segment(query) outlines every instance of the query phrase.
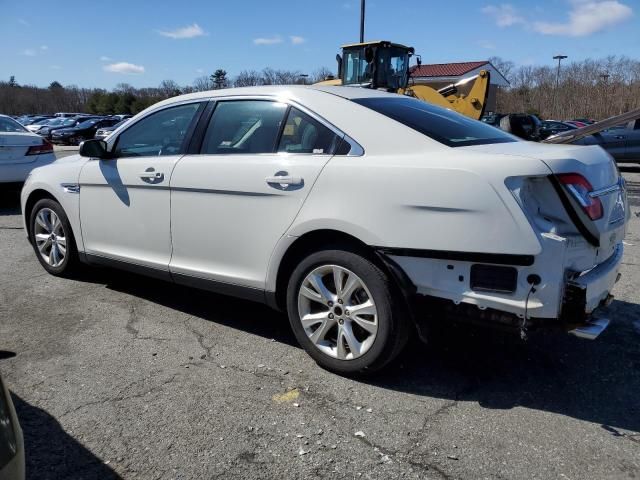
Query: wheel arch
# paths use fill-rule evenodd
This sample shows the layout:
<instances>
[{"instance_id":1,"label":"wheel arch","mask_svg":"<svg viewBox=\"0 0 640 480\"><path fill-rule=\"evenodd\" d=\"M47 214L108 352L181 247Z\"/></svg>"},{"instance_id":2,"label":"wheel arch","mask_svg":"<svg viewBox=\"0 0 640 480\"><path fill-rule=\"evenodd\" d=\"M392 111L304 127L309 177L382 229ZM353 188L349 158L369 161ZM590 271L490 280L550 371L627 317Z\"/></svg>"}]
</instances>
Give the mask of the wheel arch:
<instances>
[{"instance_id":1,"label":"wheel arch","mask_svg":"<svg viewBox=\"0 0 640 480\"><path fill-rule=\"evenodd\" d=\"M33 208L37 202L43 199L50 199L60 204L60 202L58 198L50 192L42 188L38 188L30 192L25 203L23 215L25 220L25 226L27 233L28 238L31 243L31 224L30 219Z\"/></svg>"},{"instance_id":2,"label":"wheel arch","mask_svg":"<svg viewBox=\"0 0 640 480\"><path fill-rule=\"evenodd\" d=\"M297 238L286 250L278 265L274 292L267 294L267 303L274 308L282 311L286 311L286 299L287 285L290 277L297 264L306 256L313 252L332 247L348 248L361 254L377 265L390 276L401 294L406 298L408 289L414 288L413 285L407 285L404 272L391 260L357 237L339 230L331 229L318 229L306 233Z\"/></svg>"}]
</instances>

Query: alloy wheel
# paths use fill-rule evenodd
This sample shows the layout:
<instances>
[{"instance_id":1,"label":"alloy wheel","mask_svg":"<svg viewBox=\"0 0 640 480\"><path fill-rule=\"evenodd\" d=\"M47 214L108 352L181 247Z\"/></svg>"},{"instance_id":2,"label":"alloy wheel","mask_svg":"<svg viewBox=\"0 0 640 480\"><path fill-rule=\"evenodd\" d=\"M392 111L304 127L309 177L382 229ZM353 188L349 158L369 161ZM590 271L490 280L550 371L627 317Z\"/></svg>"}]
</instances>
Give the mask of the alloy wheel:
<instances>
[{"instance_id":1,"label":"alloy wheel","mask_svg":"<svg viewBox=\"0 0 640 480\"><path fill-rule=\"evenodd\" d=\"M35 218L34 231L34 237L36 245L41 256L46 263L53 267L58 267L63 263L67 253L67 246L66 237L62 223L58 215L51 208L42 208L37 214Z\"/></svg>"},{"instance_id":2,"label":"alloy wheel","mask_svg":"<svg viewBox=\"0 0 640 480\"><path fill-rule=\"evenodd\" d=\"M300 321L307 336L318 349L331 357L343 360L352 360L361 356L369 350L375 340L378 330L378 319L377 308L369 290L361 278L351 271L338 265L324 265L316 268L307 275L301 284L298 295L298 310Z\"/></svg>"}]
</instances>

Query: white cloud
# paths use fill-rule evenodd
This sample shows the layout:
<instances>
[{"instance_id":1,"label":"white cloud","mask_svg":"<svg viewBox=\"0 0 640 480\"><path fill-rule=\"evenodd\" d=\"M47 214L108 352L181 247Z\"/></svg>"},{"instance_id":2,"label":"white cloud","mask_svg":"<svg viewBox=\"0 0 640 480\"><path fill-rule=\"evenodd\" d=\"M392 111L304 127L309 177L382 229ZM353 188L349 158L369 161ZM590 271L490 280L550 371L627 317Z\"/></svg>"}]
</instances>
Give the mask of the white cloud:
<instances>
[{"instance_id":1,"label":"white cloud","mask_svg":"<svg viewBox=\"0 0 640 480\"><path fill-rule=\"evenodd\" d=\"M294 45L298 45L302 44L306 42L306 40L304 37L300 36L299 36L294 35L290 36L291 43Z\"/></svg>"},{"instance_id":2,"label":"white cloud","mask_svg":"<svg viewBox=\"0 0 640 480\"><path fill-rule=\"evenodd\" d=\"M53 70L60 70L63 68L59 65L52 65L49 67Z\"/></svg>"},{"instance_id":3,"label":"white cloud","mask_svg":"<svg viewBox=\"0 0 640 480\"><path fill-rule=\"evenodd\" d=\"M107 56L102 56L98 59L103 62L108 62L112 60L113 59Z\"/></svg>"},{"instance_id":4,"label":"white cloud","mask_svg":"<svg viewBox=\"0 0 640 480\"><path fill-rule=\"evenodd\" d=\"M24 26L30 26L30 23L23 19L19 19L18 22L19 23Z\"/></svg>"},{"instance_id":5,"label":"white cloud","mask_svg":"<svg viewBox=\"0 0 640 480\"><path fill-rule=\"evenodd\" d=\"M160 35L174 39L186 39L198 37L208 35L197 23L192 24L192 25L175 29L170 31L157 31Z\"/></svg>"},{"instance_id":6,"label":"white cloud","mask_svg":"<svg viewBox=\"0 0 640 480\"><path fill-rule=\"evenodd\" d=\"M506 27L525 23L525 20L511 4L501 4L499 5L488 5L482 8L481 11L495 20L497 26L502 27Z\"/></svg>"},{"instance_id":7,"label":"white cloud","mask_svg":"<svg viewBox=\"0 0 640 480\"><path fill-rule=\"evenodd\" d=\"M197 70L196 68L196 73L200 73L200 74L204 73L204 69L200 68L198 68Z\"/></svg>"},{"instance_id":8,"label":"white cloud","mask_svg":"<svg viewBox=\"0 0 640 480\"><path fill-rule=\"evenodd\" d=\"M283 38L279 35L275 35L277 36L267 37L255 38L252 42L256 45L270 45L279 44L283 42Z\"/></svg>"},{"instance_id":9,"label":"white cloud","mask_svg":"<svg viewBox=\"0 0 640 480\"><path fill-rule=\"evenodd\" d=\"M46 45L41 45L40 48L40 50L45 51L47 51L49 47Z\"/></svg>"},{"instance_id":10,"label":"white cloud","mask_svg":"<svg viewBox=\"0 0 640 480\"><path fill-rule=\"evenodd\" d=\"M30 48L23 50L21 53L26 56L35 56L37 53L35 49Z\"/></svg>"},{"instance_id":11,"label":"white cloud","mask_svg":"<svg viewBox=\"0 0 640 480\"><path fill-rule=\"evenodd\" d=\"M573 0L571 9L568 21L564 23L556 22L535 22L533 25L534 30L545 35L557 35L577 37L589 35L602 30L629 19L634 14L630 7L615 0L607 0L603 1L593 0Z\"/></svg>"},{"instance_id":12,"label":"white cloud","mask_svg":"<svg viewBox=\"0 0 640 480\"><path fill-rule=\"evenodd\" d=\"M145 72L145 68L141 65L137 65L125 62L119 62L103 66L103 70L108 72L126 74L141 74Z\"/></svg>"}]
</instances>

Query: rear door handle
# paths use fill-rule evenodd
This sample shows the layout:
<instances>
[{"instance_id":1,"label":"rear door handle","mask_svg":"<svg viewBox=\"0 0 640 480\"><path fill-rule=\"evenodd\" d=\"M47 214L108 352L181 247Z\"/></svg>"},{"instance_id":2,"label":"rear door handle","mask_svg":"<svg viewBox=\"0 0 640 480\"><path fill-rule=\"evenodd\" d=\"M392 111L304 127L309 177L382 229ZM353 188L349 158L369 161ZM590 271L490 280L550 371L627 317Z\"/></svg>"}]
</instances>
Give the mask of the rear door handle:
<instances>
[{"instance_id":1,"label":"rear door handle","mask_svg":"<svg viewBox=\"0 0 640 480\"><path fill-rule=\"evenodd\" d=\"M284 176L270 176L266 178L266 182L271 185L271 184L284 185L299 185L303 184L303 178L298 176L282 175Z\"/></svg>"},{"instance_id":2,"label":"rear door handle","mask_svg":"<svg viewBox=\"0 0 640 480\"><path fill-rule=\"evenodd\" d=\"M144 181L148 183L161 183L164 179L164 173L160 172L155 172L150 168L145 172L139 173L138 176Z\"/></svg>"},{"instance_id":3,"label":"rear door handle","mask_svg":"<svg viewBox=\"0 0 640 480\"><path fill-rule=\"evenodd\" d=\"M139 174L140 179L156 180L164 177L164 174L160 172L143 172Z\"/></svg>"}]
</instances>

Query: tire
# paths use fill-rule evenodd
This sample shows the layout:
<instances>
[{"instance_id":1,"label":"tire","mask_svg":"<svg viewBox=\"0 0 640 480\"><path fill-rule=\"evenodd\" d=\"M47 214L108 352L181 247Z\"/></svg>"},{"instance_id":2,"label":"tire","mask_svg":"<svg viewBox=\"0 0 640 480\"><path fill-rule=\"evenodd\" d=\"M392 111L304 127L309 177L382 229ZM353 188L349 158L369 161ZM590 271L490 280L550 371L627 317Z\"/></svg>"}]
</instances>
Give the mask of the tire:
<instances>
[{"instance_id":1,"label":"tire","mask_svg":"<svg viewBox=\"0 0 640 480\"><path fill-rule=\"evenodd\" d=\"M331 371L345 375L356 375L376 372L393 360L406 344L409 330L409 318L405 304L397 293L391 278L373 262L356 251L348 248L322 250L311 254L302 260L290 277L287 290L287 308L290 324L299 343L319 365ZM340 290L335 286L340 283Z\"/></svg>"},{"instance_id":2,"label":"tire","mask_svg":"<svg viewBox=\"0 0 640 480\"><path fill-rule=\"evenodd\" d=\"M35 204L30 214L30 239L38 260L45 270L49 273L56 276L69 276L77 270L79 263L78 254L74 236L67 216L60 204L51 199L42 199Z\"/></svg>"}]
</instances>

